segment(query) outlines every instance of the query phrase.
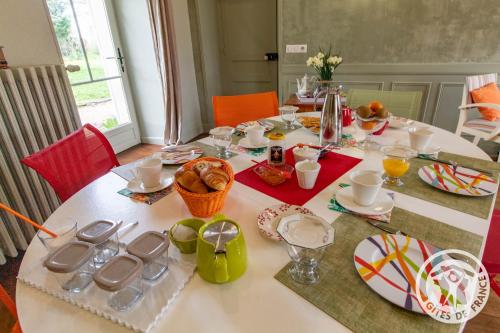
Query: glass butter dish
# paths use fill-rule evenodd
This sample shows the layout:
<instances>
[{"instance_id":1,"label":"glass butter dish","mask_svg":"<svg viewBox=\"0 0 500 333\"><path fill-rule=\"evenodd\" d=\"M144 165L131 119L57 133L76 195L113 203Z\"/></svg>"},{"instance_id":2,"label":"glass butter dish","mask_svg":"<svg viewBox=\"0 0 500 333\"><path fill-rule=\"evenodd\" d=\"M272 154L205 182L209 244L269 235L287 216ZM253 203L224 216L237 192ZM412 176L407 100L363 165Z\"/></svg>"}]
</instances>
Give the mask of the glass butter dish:
<instances>
[{"instance_id":1,"label":"glass butter dish","mask_svg":"<svg viewBox=\"0 0 500 333\"><path fill-rule=\"evenodd\" d=\"M166 234L154 231L150 231L142 234L133 240L126 248L127 252L137 257L143 261L144 265L144 269L142 275L143 278L147 280L157 280L161 275L167 271L168 267L168 254L169 240Z\"/></svg>"},{"instance_id":2,"label":"glass butter dish","mask_svg":"<svg viewBox=\"0 0 500 333\"><path fill-rule=\"evenodd\" d=\"M119 248L118 230L123 222L116 222L108 220L99 220L91 223L78 231L77 236L78 240L94 244L96 247L94 262L97 268L101 266L112 257L118 254Z\"/></svg>"},{"instance_id":3,"label":"glass butter dish","mask_svg":"<svg viewBox=\"0 0 500 333\"><path fill-rule=\"evenodd\" d=\"M98 287L111 293L108 300L108 305L115 310L120 311L126 311L130 309L141 300L144 294L144 284L141 276L143 272L143 262L138 258L128 254L123 254L112 258L98 270L94 275L94 281Z\"/></svg>"},{"instance_id":4,"label":"glass butter dish","mask_svg":"<svg viewBox=\"0 0 500 333\"><path fill-rule=\"evenodd\" d=\"M61 286L61 288L70 292L78 293L85 289L92 281L92 275L94 274L95 270L93 263L94 251L94 245L89 243L78 241L72 241L60 247L49 255L45 260L43 264L48 270L57 280Z\"/></svg>"}]
</instances>

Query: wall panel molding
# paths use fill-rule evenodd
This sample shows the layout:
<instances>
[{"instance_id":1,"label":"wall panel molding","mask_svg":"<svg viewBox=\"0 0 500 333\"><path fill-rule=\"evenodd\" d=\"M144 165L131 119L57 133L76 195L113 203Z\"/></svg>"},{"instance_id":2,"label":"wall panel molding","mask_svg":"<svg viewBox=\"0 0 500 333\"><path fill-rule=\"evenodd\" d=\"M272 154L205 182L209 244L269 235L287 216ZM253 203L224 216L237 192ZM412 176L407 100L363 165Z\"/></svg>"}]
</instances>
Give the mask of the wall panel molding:
<instances>
[{"instance_id":1,"label":"wall panel molding","mask_svg":"<svg viewBox=\"0 0 500 333\"><path fill-rule=\"evenodd\" d=\"M458 107L462 101L462 95L465 83L459 82L440 82L437 91L437 95L436 102L434 106L434 111L432 114L432 119L430 123L435 126L447 129L452 132L455 130L458 119ZM448 102L442 103L445 98L447 102L451 99L459 101L455 105ZM452 87L460 89L454 89L455 93L451 91L445 91L449 88L454 88Z\"/></svg>"},{"instance_id":2,"label":"wall panel molding","mask_svg":"<svg viewBox=\"0 0 500 333\"><path fill-rule=\"evenodd\" d=\"M466 76L497 72L500 68L500 64L494 63L432 64L372 64L343 64L335 71L334 80L344 85L346 90L354 85L359 88L373 89L422 91L423 96L418 120L446 129L453 130L457 121L457 109L461 102L463 87ZM280 65L279 84L279 92L281 101L285 101L289 95L296 92L296 78L301 78L304 74L315 75L315 72L304 64L282 64Z\"/></svg>"},{"instance_id":3,"label":"wall panel molding","mask_svg":"<svg viewBox=\"0 0 500 333\"><path fill-rule=\"evenodd\" d=\"M429 95L432 88L432 82L415 82L397 81L393 81L390 86L392 91L398 90L397 88L398 86L407 87L422 87L425 89L415 89L422 92L421 108L419 114L419 120L425 119L426 117L427 108L429 99Z\"/></svg>"}]
</instances>

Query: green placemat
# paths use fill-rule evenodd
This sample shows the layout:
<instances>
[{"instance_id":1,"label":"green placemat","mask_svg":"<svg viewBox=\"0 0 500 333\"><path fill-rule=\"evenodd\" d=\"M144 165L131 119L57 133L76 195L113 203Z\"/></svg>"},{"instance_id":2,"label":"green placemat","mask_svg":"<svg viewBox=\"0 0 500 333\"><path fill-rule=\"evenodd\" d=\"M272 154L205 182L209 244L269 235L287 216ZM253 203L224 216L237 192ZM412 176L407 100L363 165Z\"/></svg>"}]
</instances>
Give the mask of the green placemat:
<instances>
[{"instance_id":1,"label":"green placemat","mask_svg":"<svg viewBox=\"0 0 500 333\"><path fill-rule=\"evenodd\" d=\"M290 262L274 277L279 281L324 312L355 332L438 332L446 333L459 331L459 325L446 324L437 321L428 316L407 311L385 300L364 283L356 271L353 258L355 248L361 241L369 236L380 233L358 216L343 214L333 223L335 230L335 244L329 247L321 264L320 269L321 280L318 284L309 286L296 283L289 276L287 272ZM477 256L481 248L482 237L471 233L410 212L399 208L394 208L392 216L391 226L397 227L416 238L424 239L436 246L444 248L453 248L465 250Z\"/></svg>"},{"instance_id":2,"label":"green placemat","mask_svg":"<svg viewBox=\"0 0 500 333\"><path fill-rule=\"evenodd\" d=\"M435 188L425 183L418 175L418 170L423 166L432 164L432 161L417 158L413 158L410 163L410 169L405 176L401 178L405 185L401 187L384 185L388 189L444 206L472 215L485 219L488 217L493 200L493 195L482 197L470 197L446 192ZM459 155L442 152L439 155L439 159L456 161L460 165L469 166L472 168L479 168L493 171L493 178L498 179L498 174L500 167L499 163Z\"/></svg>"}]
</instances>

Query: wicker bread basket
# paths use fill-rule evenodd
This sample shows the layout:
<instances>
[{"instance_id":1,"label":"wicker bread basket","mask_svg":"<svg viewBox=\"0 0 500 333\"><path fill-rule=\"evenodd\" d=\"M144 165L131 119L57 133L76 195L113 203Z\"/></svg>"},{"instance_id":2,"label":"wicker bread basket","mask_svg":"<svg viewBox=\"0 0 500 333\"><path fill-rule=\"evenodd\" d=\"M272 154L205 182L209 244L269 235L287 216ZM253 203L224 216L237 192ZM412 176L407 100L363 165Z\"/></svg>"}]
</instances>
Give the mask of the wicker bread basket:
<instances>
[{"instance_id":1,"label":"wicker bread basket","mask_svg":"<svg viewBox=\"0 0 500 333\"><path fill-rule=\"evenodd\" d=\"M234 181L234 174L231 165L223 160L212 157L204 157L202 158L198 158L183 165L183 168L187 170L191 170L194 164L200 161L214 161L222 163L222 168L229 176L230 180L224 190L212 192L204 194L194 193L185 189L174 180L174 187L181 196L188 207L192 215L196 217L210 217L216 214L223 208L226 197Z\"/></svg>"}]
</instances>

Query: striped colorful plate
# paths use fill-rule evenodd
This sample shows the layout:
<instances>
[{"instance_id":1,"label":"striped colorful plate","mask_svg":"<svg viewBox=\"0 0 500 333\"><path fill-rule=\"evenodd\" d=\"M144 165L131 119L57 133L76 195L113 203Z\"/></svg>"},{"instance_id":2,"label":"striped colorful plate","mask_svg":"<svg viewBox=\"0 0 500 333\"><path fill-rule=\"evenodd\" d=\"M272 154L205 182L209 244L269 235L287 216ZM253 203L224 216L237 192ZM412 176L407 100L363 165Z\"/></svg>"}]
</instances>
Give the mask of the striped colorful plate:
<instances>
[{"instance_id":1,"label":"striped colorful plate","mask_svg":"<svg viewBox=\"0 0 500 333\"><path fill-rule=\"evenodd\" d=\"M421 179L428 184L443 191L454 193L467 196L487 196L495 193L498 187L497 182L492 178L474 170L462 167L454 167L450 165L435 163L423 167L419 169L418 174Z\"/></svg>"},{"instance_id":2,"label":"striped colorful plate","mask_svg":"<svg viewBox=\"0 0 500 333\"><path fill-rule=\"evenodd\" d=\"M401 307L414 312L421 313L425 313L417 299L415 290L415 285L416 277L421 266L428 257L441 250L423 241L406 236L390 234L373 235L365 239L359 243L355 250L354 257L354 261L357 272L366 284L371 287L374 291L387 300Z\"/></svg>"}]
</instances>

